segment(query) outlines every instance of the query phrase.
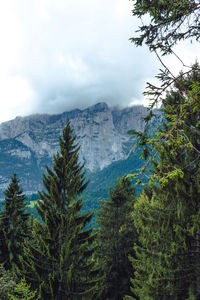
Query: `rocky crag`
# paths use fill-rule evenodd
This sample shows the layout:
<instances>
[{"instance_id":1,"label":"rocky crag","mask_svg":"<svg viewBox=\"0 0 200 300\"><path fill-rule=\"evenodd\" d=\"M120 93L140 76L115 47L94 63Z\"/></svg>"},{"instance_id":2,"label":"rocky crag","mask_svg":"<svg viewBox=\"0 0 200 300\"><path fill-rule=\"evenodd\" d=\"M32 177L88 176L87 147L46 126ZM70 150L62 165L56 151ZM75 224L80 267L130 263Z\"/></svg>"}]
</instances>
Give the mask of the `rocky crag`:
<instances>
[{"instance_id":1,"label":"rocky crag","mask_svg":"<svg viewBox=\"0 0 200 300\"><path fill-rule=\"evenodd\" d=\"M26 117L18 117L13 120L0 124L0 191L4 191L12 175L15 171L20 179L24 191L34 192L41 188L42 180L41 182L42 174L45 170L45 164L52 165L52 157L59 149L59 137L68 120L70 120L73 128L77 136L77 142L80 146L80 161L85 163L85 167L92 172L100 170L114 162L125 159L134 148L136 143L134 138L126 133L131 129L143 131L145 125L143 119L147 113L147 109L142 106L134 106L123 109L113 107L109 108L106 103L99 103L95 105L83 110L76 109L74 110L55 115L39 114Z\"/></svg>"}]
</instances>

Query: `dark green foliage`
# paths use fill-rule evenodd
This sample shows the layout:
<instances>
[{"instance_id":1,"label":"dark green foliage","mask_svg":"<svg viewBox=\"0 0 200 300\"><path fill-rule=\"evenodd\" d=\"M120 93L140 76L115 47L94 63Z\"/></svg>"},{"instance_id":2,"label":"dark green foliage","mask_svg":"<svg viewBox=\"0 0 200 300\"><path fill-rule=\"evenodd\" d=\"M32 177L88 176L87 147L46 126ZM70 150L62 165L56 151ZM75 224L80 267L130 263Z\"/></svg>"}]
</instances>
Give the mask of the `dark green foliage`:
<instances>
[{"instance_id":1,"label":"dark green foliage","mask_svg":"<svg viewBox=\"0 0 200 300\"><path fill-rule=\"evenodd\" d=\"M110 198L108 196L108 191L109 187L115 185L116 177L122 177L127 174L135 172L142 167L143 161L139 158L142 153L142 151L137 148L130 154L126 160L121 160L117 162L113 163L103 170L92 173L87 174L86 178L90 180L89 184L85 190L82 195L83 199L83 206L82 211L83 213L94 212L94 216L88 226L93 227L97 227L96 220L96 214L100 207L100 201ZM34 201L41 198L36 193L26 199L27 205L27 209L36 219L40 220L38 214L34 205ZM142 189L140 186L137 186L136 191L136 196L140 193ZM155 128L159 124L154 125Z\"/></svg>"},{"instance_id":2,"label":"dark green foliage","mask_svg":"<svg viewBox=\"0 0 200 300\"><path fill-rule=\"evenodd\" d=\"M36 219L41 222L41 219L38 214L36 208L38 199L39 201L40 199L40 198L38 194L31 194L25 197L27 198L25 199L26 203L26 207L27 211L31 214L29 215L35 218L33 219Z\"/></svg>"},{"instance_id":3,"label":"dark green foliage","mask_svg":"<svg viewBox=\"0 0 200 300\"><path fill-rule=\"evenodd\" d=\"M150 50L161 49L164 54L171 52L171 48L179 41L189 38L195 37L198 41L200 37L199 31L200 21L200 6L199 1L195 0L178 0L171 2L168 0L137 0L134 4L133 15L138 17L142 19L142 23L138 30L140 35L131 39L137 46L141 46L144 43L149 46ZM142 17L148 15L148 18L144 18Z\"/></svg>"},{"instance_id":4,"label":"dark green foliage","mask_svg":"<svg viewBox=\"0 0 200 300\"><path fill-rule=\"evenodd\" d=\"M82 198L77 199L78 195L81 194L88 184L84 182L83 166L78 164L78 154L79 148L75 144L75 140L69 122L63 132L63 136L60 140L60 152L54 156L54 165L52 170L47 167L47 175L44 175L43 180L45 190L39 193L40 199L38 202L37 211L43 223L35 220L33 234L35 242L28 242L25 246L26 259L22 261L24 273L26 277L34 286L39 288L41 299L48 299L57 300L68 299L91 299L96 284L92 277L93 262L91 260L93 249L92 245L94 238L92 234L92 229L86 231L85 227L92 218L92 213L80 214L82 206Z\"/></svg>"},{"instance_id":5,"label":"dark green foliage","mask_svg":"<svg viewBox=\"0 0 200 300\"><path fill-rule=\"evenodd\" d=\"M131 295L129 279L131 272L131 265L128 258L129 255L134 255L133 244L137 238L135 229L133 223L132 214L134 202L135 200L134 189L131 185L130 180L125 177L117 181L116 185L113 190L110 190L110 200L102 202L101 209L98 214L97 222L100 227L98 233L97 260L101 269L103 279L100 286L100 293L98 299L121 300L126 295Z\"/></svg>"},{"instance_id":6,"label":"dark green foliage","mask_svg":"<svg viewBox=\"0 0 200 300\"><path fill-rule=\"evenodd\" d=\"M200 208L199 204L200 194L200 104L199 98L200 91L196 84L194 89L194 81L199 82L200 77L198 72L194 71L186 76L181 76L182 89L179 84L175 84L174 89L165 97L163 111L167 121L157 134L157 138L150 141L154 150L158 153L159 159L153 161L153 174L151 177L150 188L143 193L138 200L135 206L134 215L135 225L139 234L139 239L140 245L135 246L136 254L136 259L132 259L133 266L136 271L135 277L132 281L133 287L133 291L142 299L197 299L200 295L200 267L199 263L200 259ZM187 94L191 95L191 98L186 98ZM174 124L178 125L174 131ZM183 109L187 107L186 111Z\"/></svg>"},{"instance_id":7,"label":"dark green foliage","mask_svg":"<svg viewBox=\"0 0 200 300\"><path fill-rule=\"evenodd\" d=\"M199 1L176 1L170 2L166 0L145 1L137 0L134 4L133 15L141 18L147 14L150 18L144 18L142 26L138 29L139 35L131 39L138 47L144 43L152 50L156 52L158 58L165 68L157 77L162 84L158 87L148 83L145 93L152 102L149 107L153 109L160 99L164 106L164 114L167 121L154 139L148 139L145 135L141 135L140 141L144 140L144 147L146 154L151 156L145 166L151 161L153 168L153 174L149 183L151 188L142 194L136 203L134 212L135 220L135 225L139 234L140 245L135 246L136 258L131 260L135 269L135 277L132 281L134 292L142 299L200 299L200 293L200 242L200 208L199 204L200 194L200 88L199 64L195 64L184 74L175 77L162 61L157 50L161 50L161 54L171 54L173 46L181 40L192 37L199 41L199 20L200 10ZM146 122L151 119L151 110Z\"/></svg>"},{"instance_id":8,"label":"dark green foliage","mask_svg":"<svg viewBox=\"0 0 200 300\"><path fill-rule=\"evenodd\" d=\"M37 292L35 291L33 291L31 290L31 286L26 283L25 279L21 279L21 281L14 287L14 291L12 293L10 290L9 295L9 299L12 300L36 300L39 298L36 296Z\"/></svg>"},{"instance_id":9,"label":"dark green foliage","mask_svg":"<svg viewBox=\"0 0 200 300\"><path fill-rule=\"evenodd\" d=\"M16 269L19 265L19 255L22 255L23 251L23 240L27 237L28 233L28 225L29 213L25 209L26 204L25 201L25 196L19 186L19 182L15 174L14 174L9 185L7 189L4 193L5 194L4 209L0 215L0 261L6 269Z\"/></svg>"},{"instance_id":10,"label":"dark green foliage","mask_svg":"<svg viewBox=\"0 0 200 300\"><path fill-rule=\"evenodd\" d=\"M127 174L129 174L133 172L137 172L138 169L142 167L143 163L139 158L142 153L142 151L137 148L128 156L127 160L121 160L113 163L107 167L100 171L94 173L90 173L86 174L86 178L90 181L86 189L84 190L82 195L83 199L83 207L82 209L83 213L94 212L94 216L89 226L96 227L97 225L95 220L96 214L100 207L100 201L103 200L108 199L108 191L109 187L115 185L116 177L120 178ZM35 208L33 204L35 200L40 199L39 195L32 194L34 195L27 198L27 208L31 215L38 219L39 217ZM141 192L141 188L138 185L136 192L137 195ZM155 128L159 124L154 125ZM149 129L152 130L152 128Z\"/></svg>"},{"instance_id":11,"label":"dark green foliage","mask_svg":"<svg viewBox=\"0 0 200 300\"><path fill-rule=\"evenodd\" d=\"M158 59L164 68L156 77L162 83L158 86L147 82L147 87L144 93L151 102L149 106L152 109L156 107L158 100L162 102L165 94L174 83L179 84L179 88L184 92L184 87L182 86L180 76L175 76L173 73L162 60L160 56L160 51L162 55L173 54L182 64L188 68L185 73L186 74L195 70L199 71L199 66L186 66L184 61L182 61L181 54L174 53L173 46L181 41L190 38L191 42L195 40L199 42L200 36L199 32L200 22L200 5L199 1L193 0L178 0L169 2L168 0L136 0L134 2L133 15L141 19L141 25L136 32L138 32L138 37L136 34L131 40L135 45L140 46L146 44L150 50L155 52ZM185 89L186 95L190 100L195 101L193 96L189 95ZM187 110L186 106L190 106L188 103L184 103L187 105L182 107L182 112ZM146 121L150 121L151 117L151 113L147 116Z\"/></svg>"},{"instance_id":12,"label":"dark green foliage","mask_svg":"<svg viewBox=\"0 0 200 300\"><path fill-rule=\"evenodd\" d=\"M111 164L107 167L100 171L97 171L93 173L89 172L86 172L86 177L89 181L88 187L84 190L82 195L83 199L83 207L82 209L83 213L94 212L94 216L89 226L97 227L96 220L96 213L100 207L100 201L103 200L108 199L108 188L115 185L116 177L120 178L126 175L131 173L136 172L143 166L143 161L138 158L142 155L142 151L137 147L135 147L133 152L130 153L128 157L124 160L118 161ZM27 198L27 208L31 215L38 219L39 219L36 209L34 207L34 201L41 198L37 194L33 194ZM153 135L155 130L161 123L160 119L160 115L157 115L155 119L151 122L150 126L148 126L148 131L150 135ZM136 188L136 196L140 193L142 189L139 185Z\"/></svg>"},{"instance_id":13,"label":"dark green foliage","mask_svg":"<svg viewBox=\"0 0 200 300\"><path fill-rule=\"evenodd\" d=\"M6 271L2 265L0 265L0 299L3 300L9 300L10 298L8 294L13 292L15 287L16 287L17 282L16 284L17 279L15 274L12 271L8 270Z\"/></svg>"}]
</instances>

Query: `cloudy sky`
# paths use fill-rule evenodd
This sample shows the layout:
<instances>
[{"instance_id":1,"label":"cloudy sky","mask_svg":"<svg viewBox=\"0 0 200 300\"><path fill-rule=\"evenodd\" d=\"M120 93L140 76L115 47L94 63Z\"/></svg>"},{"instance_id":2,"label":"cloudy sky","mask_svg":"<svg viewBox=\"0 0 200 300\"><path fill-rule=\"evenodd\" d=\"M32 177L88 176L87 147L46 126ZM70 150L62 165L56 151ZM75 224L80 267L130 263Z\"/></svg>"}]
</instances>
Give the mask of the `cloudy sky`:
<instances>
[{"instance_id":1,"label":"cloudy sky","mask_svg":"<svg viewBox=\"0 0 200 300\"><path fill-rule=\"evenodd\" d=\"M146 48L136 48L129 40L137 28L139 21L131 15L133 2L128 0L13 0L0 1L0 99L1 103L0 118L1 122L20 116L36 113L58 113L78 107L83 108L104 100L109 105L116 105L125 106L135 104L147 104L142 94L146 81L152 81L158 70L159 66L154 54L150 53ZM177 50L186 63L191 63L196 56L197 48L188 43L183 47L179 46ZM167 58L167 62L174 72L181 68L180 63L173 58Z\"/></svg>"}]
</instances>

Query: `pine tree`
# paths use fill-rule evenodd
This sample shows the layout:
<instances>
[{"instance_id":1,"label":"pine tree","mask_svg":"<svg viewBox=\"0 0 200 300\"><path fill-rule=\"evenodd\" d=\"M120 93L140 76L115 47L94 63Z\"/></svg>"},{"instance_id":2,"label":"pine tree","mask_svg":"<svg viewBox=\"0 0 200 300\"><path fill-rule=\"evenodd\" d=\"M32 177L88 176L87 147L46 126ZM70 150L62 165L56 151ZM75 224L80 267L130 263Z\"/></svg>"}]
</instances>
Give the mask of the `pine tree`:
<instances>
[{"instance_id":1,"label":"pine tree","mask_svg":"<svg viewBox=\"0 0 200 300\"><path fill-rule=\"evenodd\" d=\"M131 295L129 279L131 272L131 265L128 258L129 255L134 255L133 246L134 241L137 239L136 232L133 223L132 214L135 198L134 189L131 185L131 181L125 177L119 180L118 178L116 185L113 190L110 190L110 201L103 201L101 205L101 209L98 214L97 222L100 227L98 234L98 246L97 259L102 272L103 279L101 283L98 299L121 300L126 295Z\"/></svg>"},{"instance_id":2,"label":"pine tree","mask_svg":"<svg viewBox=\"0 0 200 300\"><path fill-rule=\"evenodd\" d=\"M38 202L37 211L43 222L42 224L35 220L34 235L38 242L34 245L30 243L26 244L25 251L27 258L22 262L25 274L28 281L32 282L35 287L39 286L40 292L41 299L63 300L64 299L90 299L97 283L92 278L92 269L94 264L91 260L91 256L93 252L93 245L94 235L92 235L92 229L86 229L85 227L90 221L92 217L91 213L81 215L82 199L78 197L86 187L87 183L84 179L83 166L78 163L78 154L79 148L75 143L75 138L69 122L63 131L63 135L60 139L60 152L54 156L54 160L53 171L47 167L47 175L42 176L45 190L39 193L41 199Z\"/></svg>"},{"instance_id":3,"label":"pine tree","mask_svg":"<svg viewBox=\"0 0 200 300\"><path fill-rule=\"evenodd\" d=\"M140 245L135 246L136 254L136 259L132 259L133 266L135 270L135 277L132 281L134 292L142 299L197 299L200 295L200 246L200 208L199 204L200 194L200 123L199 124L200 116L198 106L191 106L179 123L178 130L172 130L176 121L180 117L184 104L188 105L189 99L185 98L185 93L183 89L180 89L180 85L175 85L174 89L169 93L164 101L165 106L163 110L167 121L160 130L158 134L158 140L154 139L152 141L153 145L159 156L159 160L153 162L153 174L150 183L152 189L152 193L144 192L135 205L134 215L135 225L139 234ZM196 84L194 89L194 81L197 82L199 75L197 71L182 77L182 84L189 93L195 93L195 97L199 97L200 92Z\"/></svg>"},{"instance_id":4,"label":"pine tree","mask_svg":"<svg viewBox=\"0 0 200 300\"><path fill-rule=\"evenodd\" d=\"M29 229L28 223L29 217L29 213L25 209L26 204L25 201L25 196L20 188L19 183L16 174L14 174L8 187L4 193L5 194L4 209L0 215L0 234L1 238L0 243L0 263L2 263L6 269L12 269L14 270L19 267L19 257L23 252L23 243L25 238L27 238Z\"/></svg>"}]
</instances>

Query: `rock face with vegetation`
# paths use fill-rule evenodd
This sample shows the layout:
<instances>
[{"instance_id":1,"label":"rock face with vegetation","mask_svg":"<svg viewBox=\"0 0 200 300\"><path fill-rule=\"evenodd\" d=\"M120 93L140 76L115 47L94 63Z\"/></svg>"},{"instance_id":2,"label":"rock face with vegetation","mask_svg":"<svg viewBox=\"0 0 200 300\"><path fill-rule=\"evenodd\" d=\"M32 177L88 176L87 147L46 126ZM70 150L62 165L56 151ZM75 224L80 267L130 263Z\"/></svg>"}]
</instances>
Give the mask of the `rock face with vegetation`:
<instances>
[{"instance_id":1,"label":"rock face with vegetation","mask_svg":"<svg viewBox=\"0 0 200 300\"><path fill-rule=\"evenodd\" d=\"M77 109L57 115L50 115L44 114L25 117L18 117L13 120L0 124L0 191L5 190L12 174L15 171L23 184L23 190L32 192L41 188L41 180L46 164L51 165L52 157L59 149L59 142L58 138L69 119L77 137L77 143L81 146L79 153L81 163L85 163L85 167L92 172L103 169L112 163L121 160L126 159L132 149L134 149L135 142L134 138L128 135L127 132L132 129L139 131L144 129L144 123L143 119L147 113L147 109L142 106L133 106L125 109L113 108L109 108L106 103L100 103L83 110Z\"/></svg>"}]
</instances>

